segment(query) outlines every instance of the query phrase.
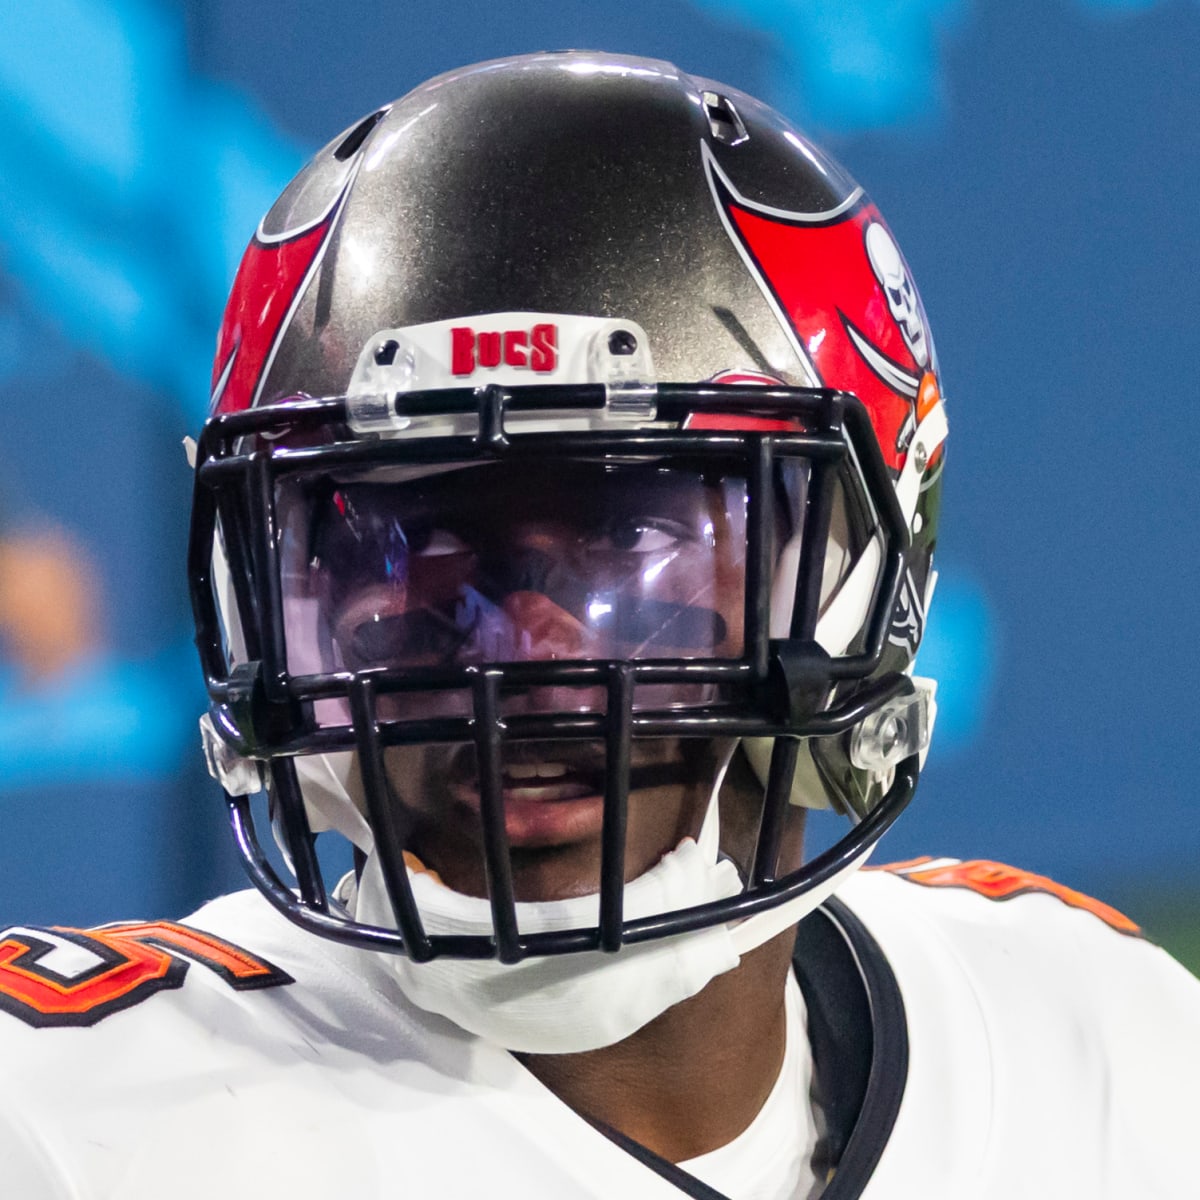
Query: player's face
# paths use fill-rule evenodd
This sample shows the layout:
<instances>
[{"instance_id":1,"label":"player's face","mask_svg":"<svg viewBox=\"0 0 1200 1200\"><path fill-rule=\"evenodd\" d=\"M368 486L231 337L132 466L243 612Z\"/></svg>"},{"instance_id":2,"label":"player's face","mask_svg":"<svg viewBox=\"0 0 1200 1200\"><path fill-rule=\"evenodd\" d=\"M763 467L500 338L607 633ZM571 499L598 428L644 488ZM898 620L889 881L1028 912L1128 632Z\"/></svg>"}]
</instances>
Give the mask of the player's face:
<instances>
[{"instance_id":1,"label":"player's face","mask_svg":"<svg viewBox=\"0 0 1200 1200\"><path fill-rule=\"evenodd\" d=\"M506 749L502 782L506 829L511 851L515 895L518 900L557 899L598 891L605 774L603 747L585 742L559 740L526 743ZM478 786L472 747L427 746L392 749L387 759L394 790L413 823L409 844L422 863L436 871L447 885L467 895L486 896ZM712 743L657 740L635 745L628 802L625 877L630 880L651 867L686 836L697 834L716 774L716 750Z\"/></svg>"},{"instance_id":2,"label":"player's face","mask_svg":"<svg viewBox=\"0 0 1200 1200\"><path fill-rule=\"evenodd\" d=\"M325 485L289 507L306 511L303 561L295 554L296 571L308 571L305 591L320 603L336 666L431 668L486 662L668 658L736 658L743 650L746 492L744 478L724 466L679 463L574 461L541 466L533 476L518 463L485 464L389 478L381 474ZM565 740L505 743L502 754L504 809L518 899L558 898L597 890L606 774L603 744ZM426 745L389 748L385 759L394 793L410 819L409 847L449 885L467 894L485 895L479 788L472 745ZM719 748L706 741L653 739L633 743L625 876L641 874L700 825L715 778ZM596 687L542 686L503 695L502 715L604 712L605 691ZM380 715L385 721L470 715L469 699L459 690L381 696ZM642 708L684 708L713 698L703 686L642 688L635 703Z\"/></svg>"}]
</instances>

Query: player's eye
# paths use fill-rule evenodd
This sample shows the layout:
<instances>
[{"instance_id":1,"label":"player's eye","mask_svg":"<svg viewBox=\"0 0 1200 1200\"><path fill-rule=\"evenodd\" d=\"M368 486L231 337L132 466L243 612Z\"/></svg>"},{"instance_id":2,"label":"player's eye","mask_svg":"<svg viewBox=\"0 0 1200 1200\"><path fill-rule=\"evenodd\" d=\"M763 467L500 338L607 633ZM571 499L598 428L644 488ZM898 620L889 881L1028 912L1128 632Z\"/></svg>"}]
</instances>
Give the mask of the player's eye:
<instances>
[{"instance_id":1,"label":"player's eye","mask_svg":"<svg viewBox=\"0 0 1200 1200\"><path fill-rule=\"evenodd\" d=\"M588 553L599 554L617 553L643 555L660 554L672 551L690 536L681 524L664 520L632 517L615 520L599 532L586 539L585 548Z\"/></svg>"}]
</instances>

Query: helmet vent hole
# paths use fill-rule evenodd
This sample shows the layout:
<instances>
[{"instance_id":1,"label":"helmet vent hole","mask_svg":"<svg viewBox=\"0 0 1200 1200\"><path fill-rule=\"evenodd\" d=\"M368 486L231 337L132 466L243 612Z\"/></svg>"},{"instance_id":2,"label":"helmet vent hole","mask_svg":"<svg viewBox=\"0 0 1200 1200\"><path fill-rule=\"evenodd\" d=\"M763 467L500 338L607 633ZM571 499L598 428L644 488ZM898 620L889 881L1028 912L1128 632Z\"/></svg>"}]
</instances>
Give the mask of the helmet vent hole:
<instances>
[{"instance_id":1,"label":"helmet vent hole","mask_svg":"<svg viewBox=\"0 0 1200 1200\"><path fill-rule=\"evenodd\" d=\"M343 162L351 158L361 147L370 133L387 112L388 108L383 108L369 115L352 128L333 152L336 159Z\"/></svg>"},{"instance_id":2,"label":"helmet vent hole","mask_svg":"<svg viewBox=\"0 0 1200 1200\"><path fill-rule=\"evenodd\" d=\"M725 145L738 145L747 141L749 137L745 126L732 102L726 97L717 93L706 91L701 94L712 137Z\"/></svg>"}]
</instances>

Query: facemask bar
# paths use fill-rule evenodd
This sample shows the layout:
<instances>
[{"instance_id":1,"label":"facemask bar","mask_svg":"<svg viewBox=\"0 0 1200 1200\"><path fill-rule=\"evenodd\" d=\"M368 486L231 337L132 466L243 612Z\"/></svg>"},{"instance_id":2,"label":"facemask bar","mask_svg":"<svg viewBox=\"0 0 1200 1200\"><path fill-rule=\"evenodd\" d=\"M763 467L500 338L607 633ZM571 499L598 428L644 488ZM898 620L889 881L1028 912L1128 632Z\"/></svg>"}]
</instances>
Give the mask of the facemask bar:
<instances>
[{"instance_id":1,"label":"facemask bar","mask_svg":"<svg viewBox=\"0 0 1200 1200\"><path fill-rule=\"evenodd\" d=\"M734 897L668 913L623 922L611 914L619 914L624 885L623 876L605 865L600 883L601 926L514 936L515 918L503 918L494 935L426 935L414 905L393 900L398 925L394 930L353 921L331 904L306 903L281 881L261 848L248 797L224 794L236 845L250 879L279 912L301 928L362 949L403 954L417 962L439 957L493 958L512 963L528 957L605 950L689 932L750 917L819 888L863 856L891 826L912 798L920 774L917 754L899 765L890 788L872 812L834 846L782 879L751 888ZM496 894L491 900L494 911L516 914L512 894ZM388 887L411 899L411 888L405 871ZM782 788L772 778L769 789L782 792L782 802L786 804L791 779L781 774ZM283 761L278 770L294 774L294 764ZM767 793L767 807L778 805L780 797ZM603 835L606 845L610 836L607 823Z\"/></svg>"},{"instance_id":2,"label":"facemask bar","mask_svg":"<svg viewBox=\"0 0 1200 1200\"><path fill-rule=\"evenodd\" d=\"M345 400L310 400L213 418L200 441L189 562L198 641L218 735L241 755L269 762L271 789L300 888L299 899L277 878L258 845L247 797L227 796L236 839L253 881L287 917L317 933L422 960L443 954L517 961L528 955L607 949L749 916L814 888L873 844L908 802L917 779L917 755L900 764L884 799L834 848L779 880L773 876L799 738L840 735L911 685L899 672L873 680L835 709L823 709L836 680L869 679L879 667L909 538L867 414L855 397L831 391L750 386L661 384L657 389L657 423L648 428L546 434L509 432L505 415L604 409L604 388L586 385L410 393L393 399L398 413L476 413L479 431L471 436L340 441L313 448L289 448L346 422ZM287 469L344 469L372 461L437 462L504 456L511 453L648 456L715 454L745 458L748 496L744 648L738 662L663 659L608 662L525 662L428 673L371 670L295 678L287 674L274 502L276 476ZM759 841L747 890L729 899L627 922L623 918L625 825L632 739L654 737L776 737ZM521 935L517 925L503 808L501 761L504 742L572 737L605 739L607 787L601 841L600 919L596 927ZM382 763L385 744L473 740L478 760L487 877L495 936L428 935L422 926L401 853L405 838ZM357 749L373 831L396 919L396 930L357 924L337 913L324 891L292 754ZM884 545L883 565L861 650L833 659L813 641L836 472L851 454ZM790 638L770 640L771 486L776 453L807 458L812 470ZM236 561L254 581L251 596L238 595L262 659L225 669L211 577L214 528L236 497L247 520L246 554ZM383 724L375 707L381 692L469 685L472 717ZM500 720L502 692L536 685L605 687L605 714L534 714ZM734 683L747 700L723 709L633 712L634 689L639 682ZM702 412L796 419L797 432L681 431L686 416ZM333 695L350 699L351 730L315 730L302 716L305 703ZM262 434L287 435L274 444L257 439Z\"/></svg>"}]
</instances>

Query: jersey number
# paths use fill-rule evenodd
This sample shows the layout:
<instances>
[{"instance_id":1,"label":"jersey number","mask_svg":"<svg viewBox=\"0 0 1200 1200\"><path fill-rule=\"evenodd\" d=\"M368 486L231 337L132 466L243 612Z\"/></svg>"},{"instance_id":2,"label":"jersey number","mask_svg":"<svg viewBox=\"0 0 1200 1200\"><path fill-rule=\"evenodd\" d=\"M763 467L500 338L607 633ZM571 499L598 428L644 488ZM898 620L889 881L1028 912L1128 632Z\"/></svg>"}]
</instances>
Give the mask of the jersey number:
<instances>
[{"instance_id":1,"label":"jersey number","mask_svg":"<svg viewBox=\"0 0 1200 1200\"><path fill-rule=\"evenodd\" d=\"M160 990L180 987L193 960L212 970L232 988L239 990L278 986L293 982L290 976L266 961L212 935L169 921L110 925L88 930L55 927L47 929L15 927L0 932L0 1008L35 1026L89 1026L113 1013L137 1004Z\"/></svg>"},{"instance_id":2,"label":"jersey number","mask_svg":"<svg viewBox=\"0 0 1200 1200\"><path fill-rule=\"evenodd\" d=\"M1142 931L1134 922L1117 910L1083 893L1076 891L1045 877L992 861L976 860L924 867L924 863L934 861L927 858L904 863L890 864L882 868L912 882L933 887L953 887L969 889L989 899L1000 901L1031 893L1049 894L1068 905L1091 913L1119 932L1140 937Z\"/></svg>"}]
</instances>

